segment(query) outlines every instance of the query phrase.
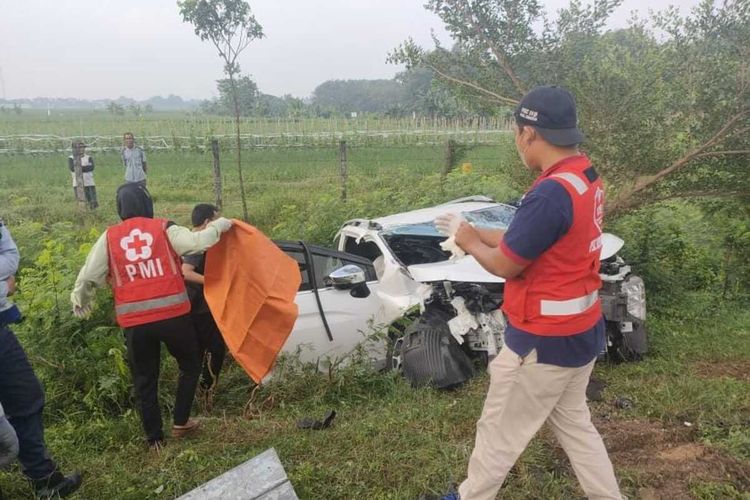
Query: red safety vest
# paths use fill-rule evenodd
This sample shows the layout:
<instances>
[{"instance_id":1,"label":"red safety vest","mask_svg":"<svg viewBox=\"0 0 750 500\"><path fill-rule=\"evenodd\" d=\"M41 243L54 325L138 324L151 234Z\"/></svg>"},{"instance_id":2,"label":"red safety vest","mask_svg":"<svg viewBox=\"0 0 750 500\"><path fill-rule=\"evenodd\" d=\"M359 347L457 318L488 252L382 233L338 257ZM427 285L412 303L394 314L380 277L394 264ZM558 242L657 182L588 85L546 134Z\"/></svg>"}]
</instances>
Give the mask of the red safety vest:
<instances>
[{"instance_id":1,"label":"red safety vest","mask_svg":"<svg viewBox=\"0 0 750 500\"><path fill-rule=\"evenodd\" d=\"M109 281L113 289L117 322L122 327L131 327L176 317L190 312L190 304L186 291L179 258L170 243L166 232L167 220L135 217L107 229L107 240L109 259Z\"/></svg>"},{"instance_id":2,"label":"red safety vest","mask_svg":"<svg viewBox=\"0 0 750 500\"><path fill-rule=\"evenodd\" d=\"M530 264L518 277L506 279L503 309L512 325L518 329L542 336L567 336L583 332L593 327L602 316L598 291L602 282L599 275L604 198L603 184L586 156L580 155L564 159L540 175L529 190L533 190L541 181L552 179L561 184L569 194L572 201L573 215L572 223L567 233Z\"/></svg>"}]
</instances>

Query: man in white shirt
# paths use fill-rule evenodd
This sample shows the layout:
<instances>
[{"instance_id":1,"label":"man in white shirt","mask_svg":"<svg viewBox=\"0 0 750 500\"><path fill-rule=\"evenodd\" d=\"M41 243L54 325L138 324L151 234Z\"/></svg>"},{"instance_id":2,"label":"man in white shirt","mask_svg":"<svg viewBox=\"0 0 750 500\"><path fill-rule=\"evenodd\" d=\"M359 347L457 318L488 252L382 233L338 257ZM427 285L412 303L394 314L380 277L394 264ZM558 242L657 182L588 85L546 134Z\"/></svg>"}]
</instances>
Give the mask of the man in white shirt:
<instances>
[{"instance_id":1,"label":"man in white shirt","mask_svg":"<svg viewBox=\"0 0 750 500\"><path fill-rule=\"evenodd\" d=\"M83 142L78 142L76 146L81 159L81 166L83 175L84 193L87 204L90 209L94 209L98 207L98 203L93 173L94 169L94 158L84 152L86 147ZM74 158L72 154L68 159L68 165L71 172L74 194L76 193L77 183L74 165Z\"/></svg>"}]
</instances>

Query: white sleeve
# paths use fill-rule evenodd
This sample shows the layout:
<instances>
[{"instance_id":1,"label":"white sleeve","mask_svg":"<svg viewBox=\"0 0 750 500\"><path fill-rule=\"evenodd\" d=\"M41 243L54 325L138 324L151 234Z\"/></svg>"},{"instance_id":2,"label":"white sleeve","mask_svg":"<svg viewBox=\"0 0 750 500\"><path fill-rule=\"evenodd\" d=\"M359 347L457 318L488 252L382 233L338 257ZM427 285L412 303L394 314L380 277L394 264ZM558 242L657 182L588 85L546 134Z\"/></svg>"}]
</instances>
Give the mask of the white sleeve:
<instances>
[{"instance_id":1,"label":"white sleeve","mask_svg":"<svg viewBox=\"0 0 750 500\"><path fill-rule=\"evenodd\" d=\"M174 250L180 255L194 254L204 252L219 241L221 234L218 228L209 223L207 227L200 231L192 231L186 227L174 225L167 228L167 235Z\"/></svg>"}]
</instances>

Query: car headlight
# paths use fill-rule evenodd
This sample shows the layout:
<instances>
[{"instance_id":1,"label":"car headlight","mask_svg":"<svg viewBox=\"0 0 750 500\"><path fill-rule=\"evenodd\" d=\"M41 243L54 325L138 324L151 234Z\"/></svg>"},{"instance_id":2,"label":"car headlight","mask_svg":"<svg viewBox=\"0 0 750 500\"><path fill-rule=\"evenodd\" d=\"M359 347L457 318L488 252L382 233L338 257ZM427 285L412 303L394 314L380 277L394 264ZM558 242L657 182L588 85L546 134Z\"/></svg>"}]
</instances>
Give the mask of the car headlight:
<instances>
[{"instance_id":1,"label":"car headlight","mask_svg":"<svg viewBox=\"0 0 750 500\"><path fill-rule=\"evenodd\" d=\"M622 288L627 297L627 310L629 314L638 319L645 322L646 316L646 304L645 285L642 279L636 276L632 276L625 281Z\"/></svg>"}]
</instances>

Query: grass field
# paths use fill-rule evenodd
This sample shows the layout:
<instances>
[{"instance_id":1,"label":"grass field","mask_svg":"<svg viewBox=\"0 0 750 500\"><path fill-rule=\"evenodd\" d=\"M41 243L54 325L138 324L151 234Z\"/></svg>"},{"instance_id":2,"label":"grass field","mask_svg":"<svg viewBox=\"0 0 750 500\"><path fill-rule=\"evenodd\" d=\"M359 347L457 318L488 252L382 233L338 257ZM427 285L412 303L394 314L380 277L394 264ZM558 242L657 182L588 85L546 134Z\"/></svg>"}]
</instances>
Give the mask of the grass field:
<instances>
[{"instance_id":1,"label":"grass field","mask_svg":"<svg viewBox=\"0 0 750 500\"><path fill-rule=\"evenodd\" d=\"M205 420L202 432L193 439L169 443L162 456L149 455L142 442L139 419L130 405L115 411L88 410L78 401L65 401L66 395L78 393L55 382L70 373L72 362L30 350L30 357L47 382L49 446L64 467L84 470L85 485L75 499L171 499L270 447L275 447L301 499L416 499L421 493L437 493L463 478L488 381L485 375L454 391L413 390L395 374L374 373L359 362L325 375L291 365L275 383L253 392L245 374L233 364L222 379L213 411L197 404L196 412ZM607 384L602 401L592 403L592 412L610 450L625 495L645 499L750 499L750 332L750 313L740 305L700 291L650 310L651 355L642 363L598 366L593 376ZM348 201L340 201L337 148L271 148L243 151L251 221L272 236L328 243L336 227L348 217L378 216L470 194L488 194L504 200L520 193L508 184L518 163L511 141L495 146L479 146L467 151L463 161L472 163L471 173L455 172L442 182L443 148L419 145L352 147L349 153ZM123 174L116 153L95 154L100 210L81 216L76 211L65 155L0 155L0 197L4 200L0 212L15 233L26 266L43 266L47 242L62 241L65 231L83 234L97 231L116 221L113 198ZM158 214L186 225L193 203L212 200L210 156L200 153L156 152L149 155L149 182ZM543 430L512 471L503 499L565 499L582 497L569 464L548 430ZM29 324L40 324L53 310L26 310L33 316L21 331L26 344L37 346L42 338L109 338L90 353L91 362L105 363L120 343L114 330L78 331L80 325L66 316L59 329L31 330ZM223 152L226 216L241 215L233 155ZM0 486L9 498L29 498L31 490L16 469L0 473ZM305 415L320 418L330 408L339 413L333 428L323 431L299 431L294 422ZM165 362L165 404L176 379L172 358ZM82 253L72 251L65 265L74 269L82 263ZM66 306L68 289L54 290L54 299ZM620 397L632 400L632 408L622 409L615 404ZM30 280L19 284L31 297L30 287L45 286ZM75 352L84 361L89 352Z\"/></svg>"},{"instance_id":2,"label":"grass field","mask_svg":"<svg viewBox=\"0 0 750 500\"><path fill-rule=\"evenodd\" d=\"M282 208L296 206L301 211L323 198L339 198L341 185L338 145L324 148L263 148L243 151L243 169L251 221L272 234L285 212ZM434 182L444 165L443 148L432 146L379 146L373 147L350 147L348 153L347 193L353 209L363 207L362 200L381 188L402 194L404 208L411 208L423 198L432 199L436 197ZM66 155L0 155L0 169L4 180L0 189L5 200L3 215L8 221L27 220L50 222L78 219ZM212 159L210 153L170 152L148 153L149 186L159 214L186 225L194 203L213 201ZM118 153L92 153L96 162L95 178L101 209L84 218L102 229L107 221L115 220L114 193L123 180L124 171ZM488 195L508 195L496 182L481 189L481 178L496 175L517 162L508 152L508 146L474 146L461 161L472 163L472 173L464 179ZM221 153L224 191L224 214L237 218L242 215L235 156L231 150ZM426 193L404 191L404 182L418 187L423 182ZM353 216L376 216L386 214L368 211ZM456 197L475 192L457 191ZM307 236L303 234L285 236L299 238Z\"/></svg>"}]
</instances>

